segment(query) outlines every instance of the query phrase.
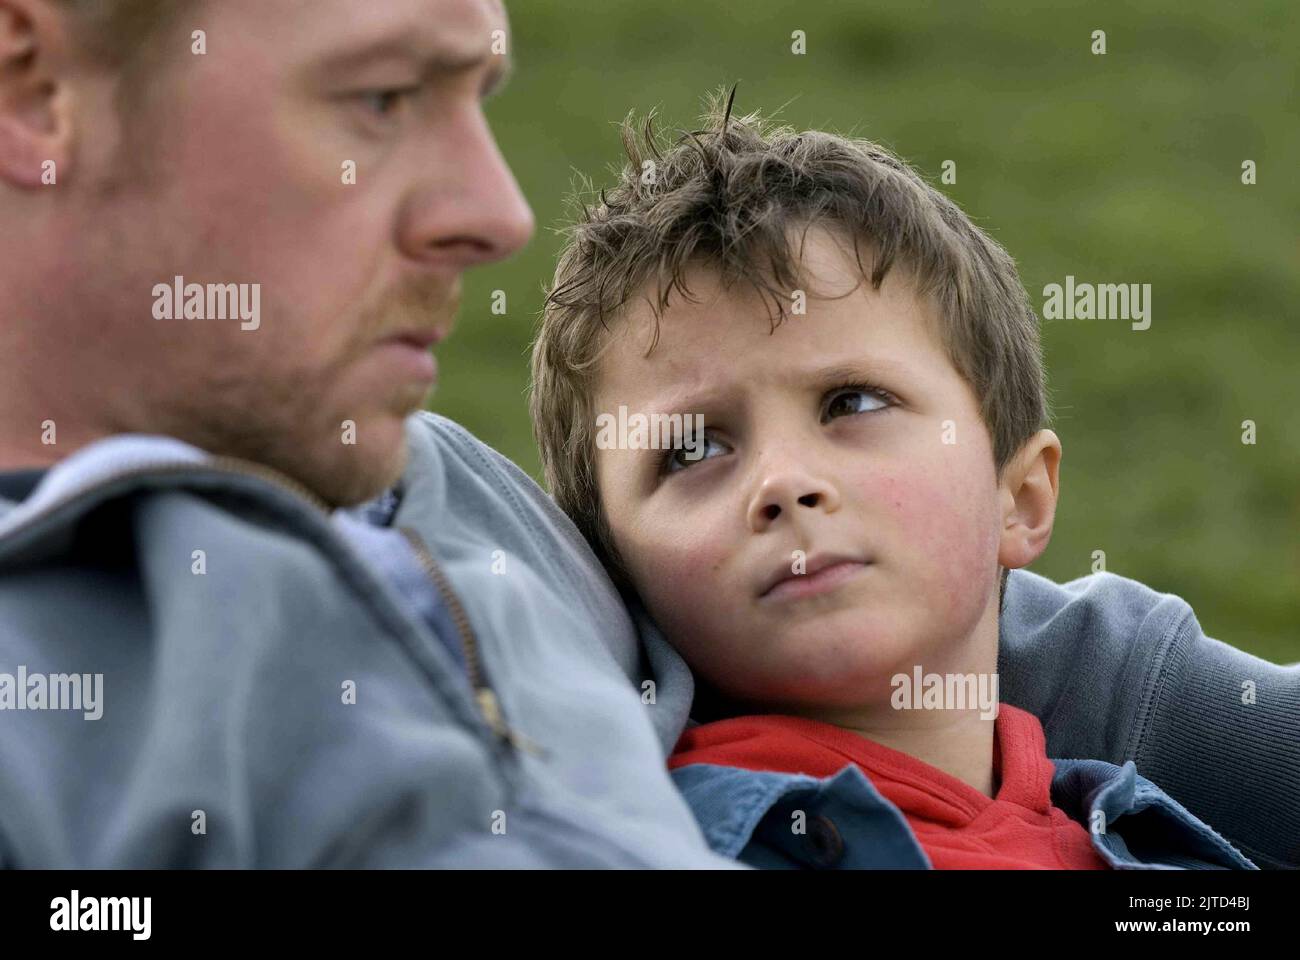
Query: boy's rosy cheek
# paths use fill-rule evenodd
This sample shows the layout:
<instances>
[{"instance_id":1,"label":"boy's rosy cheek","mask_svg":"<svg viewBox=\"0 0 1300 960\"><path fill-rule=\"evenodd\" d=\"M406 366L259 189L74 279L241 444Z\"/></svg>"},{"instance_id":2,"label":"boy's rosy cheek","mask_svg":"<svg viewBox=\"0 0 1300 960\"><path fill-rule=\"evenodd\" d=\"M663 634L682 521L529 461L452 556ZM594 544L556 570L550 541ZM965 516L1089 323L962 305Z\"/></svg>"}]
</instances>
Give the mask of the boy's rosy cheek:
<instances>
[{"instance_id":1,"label":"boy's rosy cheek","mask_svg":"<svg viewBox=\"0 0 1300 960\"><path fill-rule=\"evenodd\" d=\"M725 649L713 645L717 637L726 635L725 625L734 621L728 610L735 612L736 585L724 582L725 554L715 546L676 544L661 544L642 555L637 578L638 591L655 621L696 669L705 669L704 664L724 655Z\"/></svg>"},{"instance_id":2,"label":"boy's rosy cheek","mask_svg":"<svg viewBox=\"0 0 1300 960\"><path fill-rule=\"evenodd\" d=\"M718 595L716 591L721 585L726 554L722 549L715 545L704 544L684 545L667 553L662 561L671 567L679 588L678 595Z\"/></svg>"},{"instance_id":3,"label":"boy's rosy cheek","mask_svg":"<svg viewBox=\"0 0 1300 960\"><path fill-rule=\"evenodd\" d=\"M677 598L683 600L717 594L716 590L727 554L721 539L698 535L698 530L691 536L680 536L643 545L639 552L635 565L643 596L650 597Z\"/></svg>"},{"instance_id":4,"label":"boy's rosy cheek","mask_svg":"<svg viewBox=\"0 0 1300 960\"><path fill-rule=\"evenodd\" d=\"M882 478L864 493L866 503L876 502L888 513L887 542L873 543L874 547L908 568L912 575L938 588L958 583L970 577L973 563L977 563L989 544L988 524L970 484L958 484L938 465L933 469L916 470L904 476L894 475Z\"/></svg>"}]
</instances>

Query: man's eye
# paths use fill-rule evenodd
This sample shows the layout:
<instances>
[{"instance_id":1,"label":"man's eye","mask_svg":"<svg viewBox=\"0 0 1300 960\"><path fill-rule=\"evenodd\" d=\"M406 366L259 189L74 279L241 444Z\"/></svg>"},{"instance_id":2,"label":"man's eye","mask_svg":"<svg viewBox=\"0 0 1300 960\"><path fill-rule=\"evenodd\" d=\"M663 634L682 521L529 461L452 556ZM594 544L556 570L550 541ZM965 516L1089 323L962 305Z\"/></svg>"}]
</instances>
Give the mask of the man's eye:
<instances>
[{"instance_id":1,"label":"man's eye","mask_svg":"<svg viewBox=\"0 0 1300 960\"><path fill-rule=\"evenodd\" d=\"M367 91L358 95L358 98L367 111L380 118L387 119L395 115L400 107L419 91L419 87L396 87Z\"/></svg>"},{"instance_id":2,"label":"man's eye","mask_svg":"<svg viewBox=\"0 0 1300 960\"><path fill-rule=\"evenodd\" d=\"M837 389L829 395L822 417L822 423L839 417L881 409L890 406L894 401L892 395L882 389L868 385L856 385Z\"/></svg>"},{"instance_id":3,"label":"man's eye","mask_svg":"<svg viewBox=\"0 0 1300 960\"><path fill-rule=\"evenodd\" d=\"M679 447L665 451L662 463L662 473L679 472L696 463L711 456L710 450L716 451L720 454L730 451L730 446L707 435L694 439L691 445Z\"/></svg>"}]
</instances>

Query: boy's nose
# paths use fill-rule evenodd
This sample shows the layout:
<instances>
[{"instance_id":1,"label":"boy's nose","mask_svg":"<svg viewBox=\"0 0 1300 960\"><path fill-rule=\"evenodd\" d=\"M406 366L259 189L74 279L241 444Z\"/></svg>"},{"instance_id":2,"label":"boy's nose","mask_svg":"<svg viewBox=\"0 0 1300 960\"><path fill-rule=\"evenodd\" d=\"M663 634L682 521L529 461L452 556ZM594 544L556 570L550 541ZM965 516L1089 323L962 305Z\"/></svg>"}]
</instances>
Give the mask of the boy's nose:
<instances>
[{"instance_id":1,"label":"boy's nose","mask_svg":"<svg viewBox=\"0 0 1300 960\"><path fill-rule=\"evenodd\" d=\"M795 512L800 509L820 510L825 513L833 513L840 508L840 496L834 484L800 470L786 470L766 476L751 499L747 512L747 519L753 532L762 532L778 521L783 514Z\"/></svg>"}]
</instances>

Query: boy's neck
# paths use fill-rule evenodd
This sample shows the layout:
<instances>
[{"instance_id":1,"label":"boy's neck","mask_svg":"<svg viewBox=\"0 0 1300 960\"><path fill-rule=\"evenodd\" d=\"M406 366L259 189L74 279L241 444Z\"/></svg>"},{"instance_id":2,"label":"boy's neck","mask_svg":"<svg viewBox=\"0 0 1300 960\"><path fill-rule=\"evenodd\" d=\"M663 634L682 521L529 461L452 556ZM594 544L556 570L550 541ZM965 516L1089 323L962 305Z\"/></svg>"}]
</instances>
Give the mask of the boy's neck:
<instances>
[{"instance_id":1,"label":"boy's neck","mask_svg":"<svg viewBox=\"0 0 1300 960\"><path fill-rule=\"evenodd\" d=\"M989 797L995 797L999 787L994 768L995 714L1000 698L996 675L998 648L998 614L996 599L966 643L947 647L948 659L919 671L923 674L974 676L982 698L986 693L990 702L972 709L956 709L957 704L944 704L945 709L895 709L891 702L849 710L799 710L800 715L834 724L881 745L906 754L956 778ZM921 691L913 690L913 706L920 706ZM908 678L915 680L915 671Z\"/></svg>"},{"instance_id":2,"label":"boy's neck","mask_svg":"<svg viewBox=\"0 0 1300 960\"><path fill-rule=\"evenodd\" d=\"M948 711L947 722L923 727L859 727L845 722L839 725L874 742L906 754L940 770L967 784L985 796L995 797L999 785L994 775L993 753L994 747L994 720L982 718L976 711Z\"/></svg>"}]
</instances>

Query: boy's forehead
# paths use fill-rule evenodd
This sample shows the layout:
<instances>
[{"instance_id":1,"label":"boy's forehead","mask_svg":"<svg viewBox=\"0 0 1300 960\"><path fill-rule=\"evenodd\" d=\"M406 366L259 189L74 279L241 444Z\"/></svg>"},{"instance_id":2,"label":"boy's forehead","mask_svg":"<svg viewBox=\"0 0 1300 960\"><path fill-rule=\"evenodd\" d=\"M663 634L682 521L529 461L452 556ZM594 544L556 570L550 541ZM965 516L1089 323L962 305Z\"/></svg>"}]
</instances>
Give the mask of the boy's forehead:
<instances>
[{"instance_id":1,"label":"boy's forehead","mask_svg":"<svg viewBox=\"0 0 1300 960\"><path fill-rule=\"evenodd\" d=\"M837 372L858 377L916 375L924 368L948 361L931 332L930 304L915 294L913 285L893 270L877 293L858 273L816 251L809 272L817 288L791 291L784 318L773 330L773 302L744 281L725 287L718 271L700 267L687 274L690 300L674 290L668 306L655 315L652 292L631 301L611 329L598 366L597 393L611 400L636 397L655 409L666 409L683 400L717 393L728 384L761 375L768 382L779 380L801 381Z\"/></svg>"}]
</instances>

